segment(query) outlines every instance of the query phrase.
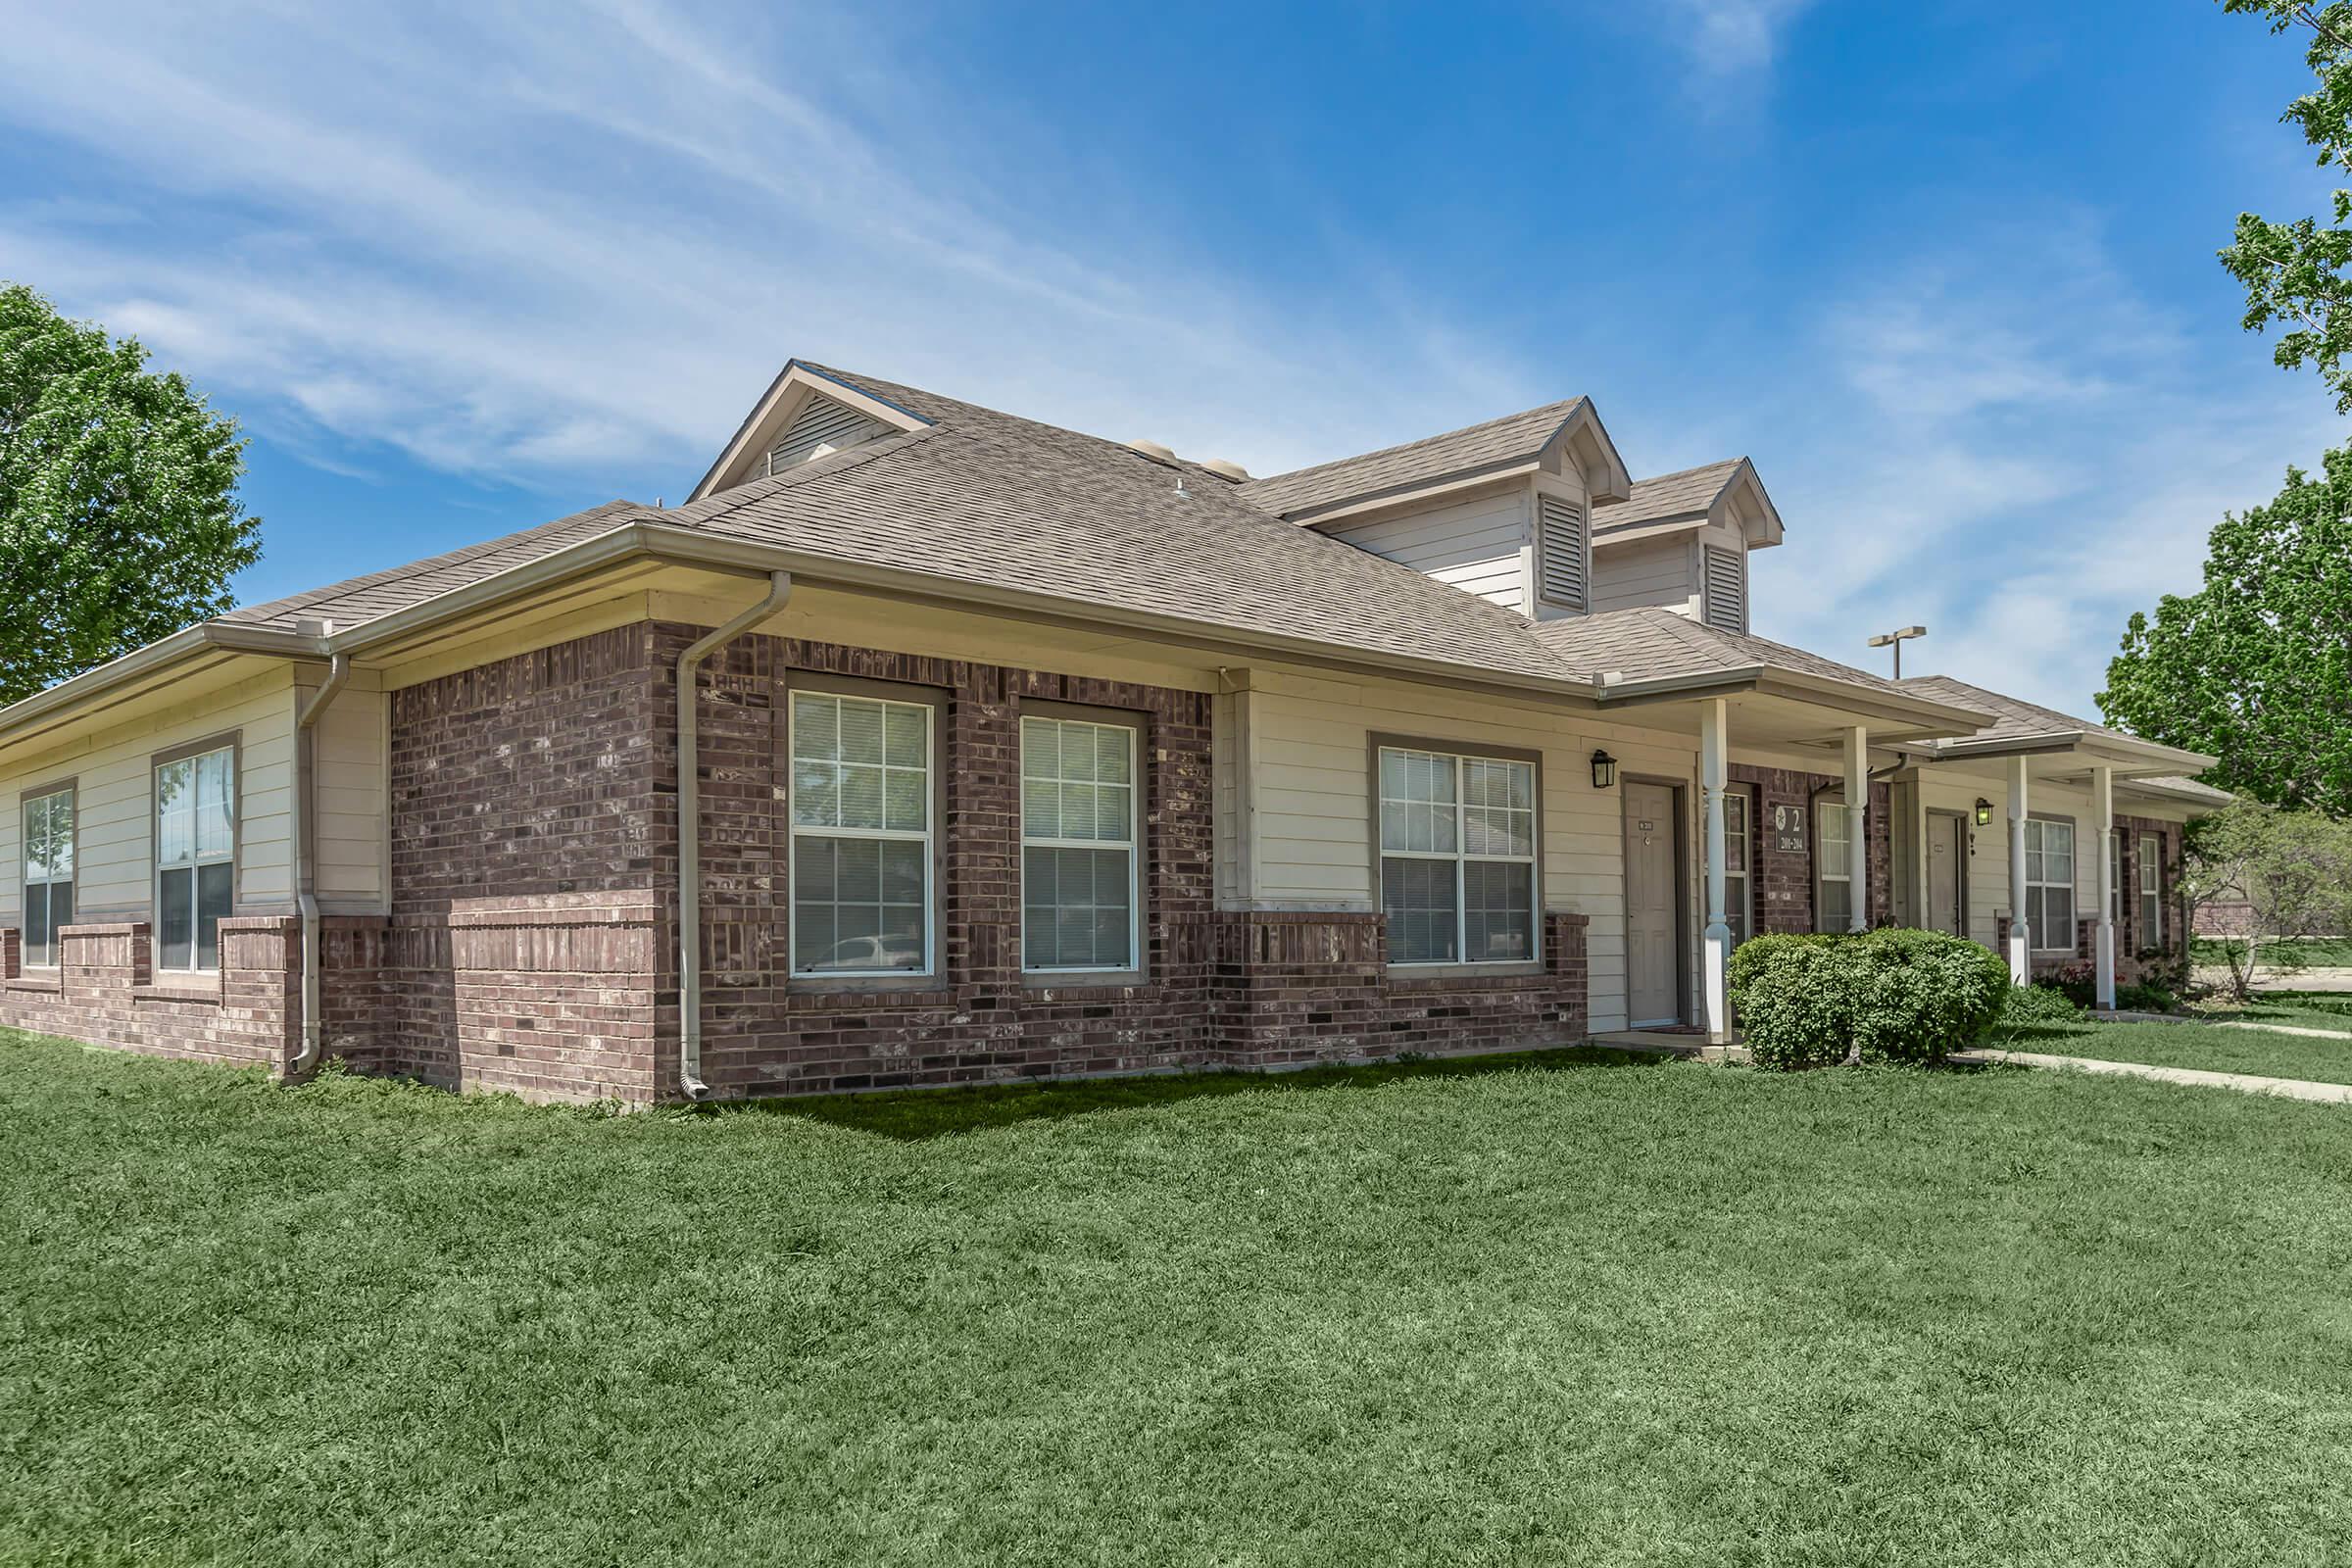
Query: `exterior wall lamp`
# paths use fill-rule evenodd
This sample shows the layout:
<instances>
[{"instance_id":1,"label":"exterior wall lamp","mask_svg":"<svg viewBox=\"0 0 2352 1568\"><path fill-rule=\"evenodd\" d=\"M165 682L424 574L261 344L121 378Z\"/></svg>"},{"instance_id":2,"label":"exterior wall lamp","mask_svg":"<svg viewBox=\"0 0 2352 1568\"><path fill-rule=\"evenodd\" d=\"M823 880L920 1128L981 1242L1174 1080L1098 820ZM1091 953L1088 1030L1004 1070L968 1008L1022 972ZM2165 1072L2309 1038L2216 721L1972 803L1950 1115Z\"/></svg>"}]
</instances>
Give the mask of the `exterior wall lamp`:
<instances>
[{"instance_id":1,"label":"exterior wall lamp","mask_svg":"<svg viewBox=\"0 0 2352 1568\"><path fill-rule=\"evenodd\" d=\"M1989 826L1992 822L1993 807L1989 801L1980 796L1975 803L1974 811L1975 824L1980 827Z\"/></svg>"},{"instance_id":2,"label":"exterior wall lamp","mask_svg":"<svg viewBox=\"0 0 2352 1568\"><path fill-rule=\"evenodd\" d=\"M1606 790L1615 786L1617 775L1617 760L1603 749L1597 749L1592 754L1591 762L1593 787L1597 790Z\"/></svg>"}]
</instances>

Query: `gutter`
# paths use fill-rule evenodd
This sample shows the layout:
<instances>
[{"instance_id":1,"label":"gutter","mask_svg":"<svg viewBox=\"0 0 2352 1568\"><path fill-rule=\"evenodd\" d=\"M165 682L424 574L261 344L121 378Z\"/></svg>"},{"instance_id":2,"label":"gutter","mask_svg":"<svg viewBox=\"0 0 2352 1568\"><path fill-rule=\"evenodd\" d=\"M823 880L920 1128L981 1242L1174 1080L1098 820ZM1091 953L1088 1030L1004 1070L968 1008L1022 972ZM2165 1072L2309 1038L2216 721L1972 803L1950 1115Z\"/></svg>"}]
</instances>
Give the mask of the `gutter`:
<instances>
[{"instance_id":1,"label":"gutter","mask_svg":"<svg viewBox=\"0 0 2352 1568\"><path fill-rule=\"evenodd\" d=\"M702 1050L700 933L701 922L699 745L697 673L704 658L781 610L790 597L794 581L788 571L772 571L767 592L761 600L682 650L677 661L678 893L680 1085L690 1101L707 1102L712 1093L702 1077Z\"/></svg>"},{"instance_id":2,"label":"gutter","mask_svg":"<svg viewBox=\"0 0 2352 1568\"><path fill-rule=\"evenodd\" d=\"M322 978L320 972L320 917L315 887L316 784L316 723L347 683L352 667L349 654L331 654L327 678L301 709L297 718L297 774L293 791L292 876L297 892L301 928L302 976L300 1000L300 1047L285 1075L291 1080L310 1073L319 1059L322 1029Z\"/></svg>"}]
</instances>

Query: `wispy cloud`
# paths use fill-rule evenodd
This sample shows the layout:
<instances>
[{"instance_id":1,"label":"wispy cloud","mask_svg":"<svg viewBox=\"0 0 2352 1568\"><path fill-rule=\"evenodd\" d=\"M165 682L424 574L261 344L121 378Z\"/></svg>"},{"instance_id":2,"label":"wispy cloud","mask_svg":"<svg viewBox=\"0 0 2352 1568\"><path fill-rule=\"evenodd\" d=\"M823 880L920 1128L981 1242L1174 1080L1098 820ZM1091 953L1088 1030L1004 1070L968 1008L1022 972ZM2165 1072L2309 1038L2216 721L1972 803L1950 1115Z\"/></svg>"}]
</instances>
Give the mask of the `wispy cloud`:
<instances>
[{"instance_id":1,"label":"wispy cloud","mask_svg":"<svg viewBox=\"0 0 2352 1568\"><path fill-rule=\"evenodd\" d=\"M1667 0L1656 11L1675 41L1703 78L1718 79L1758 72L1772 66L1780 53L1785 32L1816 0Z\"/></svg>"},{"instance_id":2,"label":"wispy cloud","mask_svg":"<svg viewBox=\"0 0 2352 1568\"><path fill-rule=\"evenodd\" d=\"M267 9L198 17L177 7L21 8L5 18L12 80L0 116L105 162L121 200L101 208L32 202L0 215L0 273L35 281L71 309L136 331L270 434L377 444L454 473L524 484L670 465L689 476L787 354L823 356L1115 435L1146 434L1272 468L1400 436L1452 398L1468 419L1545 393L1494 352L1466 357L1423 298L1409 322L1361 314L1327 325L1104 212L1055 212L938 160L964 104L894 102L888 127L786 85L781 53L760 54L763 27L824 38L829 79L888 75L857 55L859 31L809 12L707 24L646 0L608 0L553 28L527 11L396 8L325 18ZM1357 282L1335 256L1329 288ZM1367 310L1378 313L1378 279L1362 278Z\"/></svg>"}]
</instances>

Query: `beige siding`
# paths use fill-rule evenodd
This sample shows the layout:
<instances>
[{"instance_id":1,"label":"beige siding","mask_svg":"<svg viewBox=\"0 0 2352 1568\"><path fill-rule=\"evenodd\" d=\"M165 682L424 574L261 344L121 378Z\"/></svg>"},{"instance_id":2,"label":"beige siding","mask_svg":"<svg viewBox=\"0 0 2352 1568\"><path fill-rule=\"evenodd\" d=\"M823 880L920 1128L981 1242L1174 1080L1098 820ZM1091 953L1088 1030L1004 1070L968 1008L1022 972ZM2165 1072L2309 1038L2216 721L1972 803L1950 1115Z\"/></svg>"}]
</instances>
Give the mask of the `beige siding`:
<instances>
[{"instance_id":1,"label":"beige siding","mask_svg":"<svg viewBox=\"0 0 2352 1568\"><path fill-rule=\"evenodd\" d=\"M89 922L149 918L152 900L152 757L157 752L218 735L235 735L240 742L237 906L262 913L290 907L289 858L294 709L290 673L281 668L192 702L158 717L115 726L24 762L0 783L0 883L7 891L0 918L13 925L22 918L21 803L24 789L72 775L77 788L75 918Z\"/></svg>"},{"instance_id":2,"label":"beige siding","mask_svg":"<svg viewBox=\"0 0 2352 1568\"><path fill-rule=\"evenodd\" d=\"M1698 585L1695 548L1689 533L1595 550L1593 609L1599 612L1659 605L1691 615L1697 612Z\"/></svg>"},{"instance_id":3,"label":"beige siding","mask_svg":"<svg viewBox=\"0 0 2352 1568\"><path fill-rule=\"evenodd\" d=\"M1687 810L1693 811L1695 760L1688 739L1593 722L1551 709L1383 681L1348 682L1255 670L1252 746L1259 788L1250 902L1258 908L1377 908L1371 827L1371 736L1385 733L1471 751L1483 744L1539 753L1542 759L1543 890L1544 907L1588 914L1593 1028L1624 1025L1625 950L1621 797L1592 789L1589 757L1595 746L1606 746L1627 772L1684 783Z\"/></svg>"},{"instance_id":4,"label":"beige siding","mask_svg":"<svg viewBox=\"0 0 2352 1568\"><path fill-rule=\"evenodd\" d=\"M388 717L384 697L365 671L335 698L318 721L316 739L316 888L322 911L332 913L373 913L388 908L388 791L387 778ZM313 688L305 685L297 700L307 701Z\"/></svg>"},{"instance_id":5,"label":"beige siding","mask_svg":"<svg viewBox=\"0 0 2352 1568\"><path fill-rule=\"evenodd\" d=\"M1525 554L1529 538L1527 487L1522 483L1442 506L1330 528L1332 536L1516 611L1526 605Z\"/></svg>"}]
</instances>

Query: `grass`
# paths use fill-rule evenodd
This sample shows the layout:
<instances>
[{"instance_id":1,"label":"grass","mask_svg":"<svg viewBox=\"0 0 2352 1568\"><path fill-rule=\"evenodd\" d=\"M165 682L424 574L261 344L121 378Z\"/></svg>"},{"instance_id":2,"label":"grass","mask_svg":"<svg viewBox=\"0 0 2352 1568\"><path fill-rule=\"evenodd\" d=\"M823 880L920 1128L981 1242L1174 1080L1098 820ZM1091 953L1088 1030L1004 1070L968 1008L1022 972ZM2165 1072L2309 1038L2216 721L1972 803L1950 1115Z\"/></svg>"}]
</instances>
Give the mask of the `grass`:
<instances>
[{"instance_id":1,"label":"grass","mask_svg":"<svg viewBox=\"0 0 2352 1568\"><path fill-rule=\"evenodd\" d=\"M2352 1084L2352 1040L2328 1040L2193 1023L2137 1023L2033 1026L2012 1030L1996 1045L2019 1051L2319 1082ZM2352 1019L2337 1018L2327 1024L2295 1018L2269 1021L2290 1021L2298 1027L2332 1027L2352 1032Z\"/></svg>"},{"instance_id":2,"label":"grass","mask_svg":"<svg viewBox=\"0 0 2352 1568\"><path fill-rule=\"evenodd\" d=\"M728 1113L595 1116L341 1078L283 1092L253 1076L1 1037L0 1085L0 1557L86 1563L2328 1563L2352 1553L2352 1119L2330 1107L2053 1073L1835 1070L1785 1076L1562 1054L1485 1069L1101 1086Z\"/></svg>"},{"instance_id":3,"label":"grass","mask_svg":"<svg viewBox=\"0 0 2352 1568\"><path fill-rule=\"evenodd\" d=\"M2308 966L2352 967L2352 937L2264 940L2260 945L2257 954L2258 962L2266 967L2291 956ZM2197 938L2192 945L2192 958L2198 964L2217 965L2225 962L2223 944L2215 938Z\"/></svg>"}]
</instances>

